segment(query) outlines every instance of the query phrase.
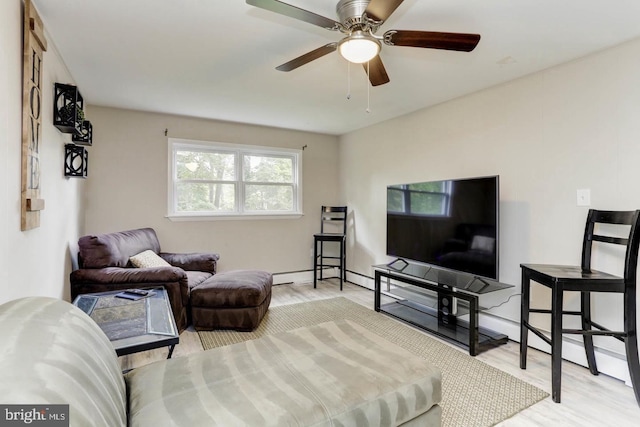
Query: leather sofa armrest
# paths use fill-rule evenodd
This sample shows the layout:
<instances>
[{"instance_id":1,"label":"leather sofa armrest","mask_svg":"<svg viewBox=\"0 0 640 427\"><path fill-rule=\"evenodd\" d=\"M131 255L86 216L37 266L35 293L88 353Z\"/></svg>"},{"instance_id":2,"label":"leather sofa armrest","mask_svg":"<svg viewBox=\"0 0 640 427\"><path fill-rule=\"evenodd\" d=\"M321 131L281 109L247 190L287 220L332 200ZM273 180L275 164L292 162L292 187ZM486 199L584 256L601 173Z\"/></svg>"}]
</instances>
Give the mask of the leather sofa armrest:
<instances>
[{"instance_id":1,"label":"leather sofa armrest","mask_svg":"<svg viewBox=\"0 0 640 427\"><path fill-rule=\"evenodd\" d=\"M135 268L108 267L99 269L80 269L76 270L71 273L71 284L115 284L126 283L137 284L167 282L178 282L186 280L186 272L182 269L177 267Z\"/></svg>"},{"instance_id":2,"label":"leather sofa armrest","mask_svg":"<svg viewBox=\"0 0 640 427\"><path fill-rule=\"evenodd\" d=\"M173 266L180 268L187 271L197 271L208 272L214 274L216 273L217 265L217 260L219 259L219 255L214 253L170 253L162 252L158 255Z\"/></svg>"}]
</instances>

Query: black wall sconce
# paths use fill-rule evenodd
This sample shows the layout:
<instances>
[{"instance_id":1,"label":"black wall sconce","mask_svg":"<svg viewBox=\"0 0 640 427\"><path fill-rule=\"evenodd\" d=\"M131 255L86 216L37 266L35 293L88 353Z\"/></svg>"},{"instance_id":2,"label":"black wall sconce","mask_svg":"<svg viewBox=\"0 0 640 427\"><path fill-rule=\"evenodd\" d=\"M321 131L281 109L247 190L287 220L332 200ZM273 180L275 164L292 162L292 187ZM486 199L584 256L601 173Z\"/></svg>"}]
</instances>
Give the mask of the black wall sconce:
<instances>
[{"instance_id":1,"label":"black wall sconce","mask_svg":"<svg viewBox=\"0 0 640 427\"><path fill-rule=\"evenodd\" d=\"M73 144L65 144L65 170L64 175L68 177L75 177L86 178L88 175L88 153L85 147Z\"/></svg>"}]
</instances>

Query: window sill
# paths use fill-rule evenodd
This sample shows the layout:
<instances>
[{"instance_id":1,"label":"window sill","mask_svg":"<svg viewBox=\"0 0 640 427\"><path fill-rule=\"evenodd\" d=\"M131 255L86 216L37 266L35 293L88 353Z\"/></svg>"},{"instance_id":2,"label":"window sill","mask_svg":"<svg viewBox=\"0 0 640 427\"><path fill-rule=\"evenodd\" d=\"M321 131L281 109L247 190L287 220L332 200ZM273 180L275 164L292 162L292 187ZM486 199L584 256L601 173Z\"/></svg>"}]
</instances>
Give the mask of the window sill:
<instances>
[{"instance_id":1,"label":"window sill","mask_svg":"<svg viewBox=\"0 0 640 427\"><path fill-rule=\"evenodd\" d=\"M271 213L267 214L245 214L241 215L235 214L229 214L213 215L207 214L201 215L193 214L167 215L166 218L173 222L196 221L208 221L231 220L267 220L290 219L297 219L302 217L303 213L288 213L278 214Z\"/></svg>"}]
</instances>

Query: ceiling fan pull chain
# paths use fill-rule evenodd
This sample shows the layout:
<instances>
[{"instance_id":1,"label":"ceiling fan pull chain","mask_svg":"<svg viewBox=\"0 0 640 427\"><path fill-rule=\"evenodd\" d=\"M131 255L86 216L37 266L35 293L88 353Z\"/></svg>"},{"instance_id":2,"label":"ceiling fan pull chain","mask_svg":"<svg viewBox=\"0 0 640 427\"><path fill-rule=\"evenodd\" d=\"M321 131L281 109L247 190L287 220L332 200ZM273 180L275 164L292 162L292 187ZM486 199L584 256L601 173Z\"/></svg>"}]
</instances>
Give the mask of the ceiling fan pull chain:
<instances>
[{"instance_id":1,"label":"ceiling fan pull chain","mask_svg":"<svg viewBox=\"0 0 640 427\"><path fill-rule=\"evenodd\" d=\"M347 91L347 95L346 97L348 101L351 97L351 89L350 70L350 63L351 62L347 61L347 67L348 65L347 72L347 85L348 83Z\"/></svg>"},{"instance_id":2,"label":"ceiling fan pull chain","mask_svg":"<svg viewBox=\"0 0 640 427\"><path fill-rule=\"evenodd\" d=\"M370 86L371 88L370 79L370 62L367 62L367 104L366 113L370 113L371 112L370 107Z\"/></svg>"}]
</instances>

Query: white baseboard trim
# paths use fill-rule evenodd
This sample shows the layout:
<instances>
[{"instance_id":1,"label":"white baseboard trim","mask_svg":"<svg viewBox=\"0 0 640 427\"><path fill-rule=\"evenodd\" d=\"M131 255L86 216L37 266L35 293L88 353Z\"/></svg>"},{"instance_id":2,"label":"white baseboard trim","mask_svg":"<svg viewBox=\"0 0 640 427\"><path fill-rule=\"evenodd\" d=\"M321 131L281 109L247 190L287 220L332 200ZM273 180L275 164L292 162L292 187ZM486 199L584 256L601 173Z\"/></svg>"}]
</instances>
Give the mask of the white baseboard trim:
<instances>
[{"instance_id":1,"label":"white baseboard trim","mask_svg":"<svg viewBox=\"0 0 640 427\"><path fill-rule=\"evenodd\" d=\"M362 275L354 273L350 271L346 271L346 277L348 282L355 284L373 291L374 289L374 282L372 278Z\"/></svg>"},{"instance_id":2,"label":"white baseboard trim","mask_svg":"<svg viewBox=\"0 0 640 427\"><path fill-rule=\"evenodd\" d=\"M312 281L313 279L312 271L311 270L307 271L290 272L280 273L273 273L273 285L277 285L291 283L307 283Z\"/></svg>"},{"instance_id":3,"label":"white baseboard trim","mask_svg":"<svg viewBox=\"0 0 640 427\"><path fill-rule=\"evenodd\" d=\"M273 284L276 285L290 283L308 283L313 281L313 270L306 270L302 271L288 272L277 273L273 273ZM331 278L332 277L337 276L338 270L337 268L325 268L323 271L323 276Z\"/></svg>"}]
</instances>

